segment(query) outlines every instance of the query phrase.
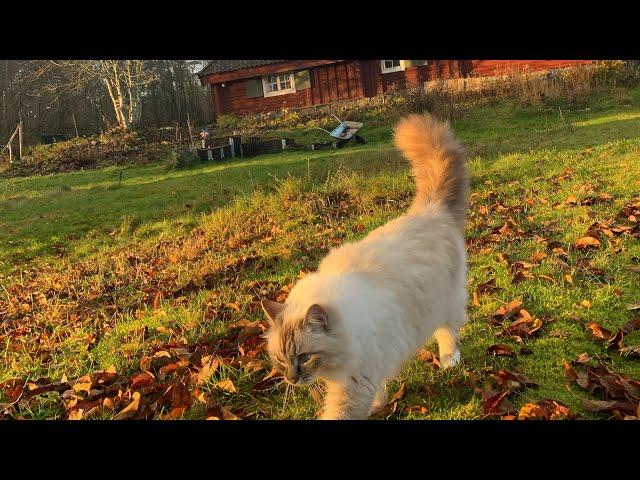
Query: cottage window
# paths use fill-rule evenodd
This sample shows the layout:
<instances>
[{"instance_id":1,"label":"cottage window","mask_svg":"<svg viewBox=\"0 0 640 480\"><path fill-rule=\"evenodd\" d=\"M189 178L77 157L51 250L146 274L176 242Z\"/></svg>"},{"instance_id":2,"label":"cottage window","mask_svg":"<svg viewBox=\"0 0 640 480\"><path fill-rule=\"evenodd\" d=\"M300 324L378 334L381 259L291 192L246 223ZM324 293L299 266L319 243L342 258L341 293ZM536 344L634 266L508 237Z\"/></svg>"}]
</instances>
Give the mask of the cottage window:
<instances>
[{"instance_id":1,"label":"cottage window","mask_svg":"<svg viewBox=\"0 0 640 480\"><path fill-rule=\"evenodd\" d=\"M291 72L269 75L262 77L264 87L265 97L293 93L296 91L293 75Z\"/></svg>"},{"instance_id":2,"label":"cottage window","mask_svg":"<svg viewBox=\"0 0 640 480\"><path fill-rule=\"evenodd\" d=\"M381 63L382 69L382 73L390 73L404 70L404 60L382 60Z\"/></svg>"}]
</instances>

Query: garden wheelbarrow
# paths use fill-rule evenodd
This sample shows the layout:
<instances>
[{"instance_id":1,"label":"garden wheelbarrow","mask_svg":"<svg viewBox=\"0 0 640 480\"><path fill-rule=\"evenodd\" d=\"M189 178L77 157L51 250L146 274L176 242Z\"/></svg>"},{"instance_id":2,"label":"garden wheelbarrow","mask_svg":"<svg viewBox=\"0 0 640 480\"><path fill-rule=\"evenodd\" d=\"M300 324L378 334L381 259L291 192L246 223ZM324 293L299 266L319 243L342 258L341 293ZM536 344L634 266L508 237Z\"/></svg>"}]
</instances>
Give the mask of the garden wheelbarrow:
<instances>
[{"instance_id":1,"label":"garden wheelbarrow","mask_svg":"<svg viewBox=\"0 0 640 480\"><path fill-rule=\"evenodd\" d=\"M357 134L358 130L363 126L363 123L350 121L341 121L337 116L333 115L340 123L332 132L321 128L320 129L330 134L329 135L337 140L336 147L340 147L350 141L354 141L357 144L364 144L365 140L361 136Z\"/></svg>"}]
</instances>

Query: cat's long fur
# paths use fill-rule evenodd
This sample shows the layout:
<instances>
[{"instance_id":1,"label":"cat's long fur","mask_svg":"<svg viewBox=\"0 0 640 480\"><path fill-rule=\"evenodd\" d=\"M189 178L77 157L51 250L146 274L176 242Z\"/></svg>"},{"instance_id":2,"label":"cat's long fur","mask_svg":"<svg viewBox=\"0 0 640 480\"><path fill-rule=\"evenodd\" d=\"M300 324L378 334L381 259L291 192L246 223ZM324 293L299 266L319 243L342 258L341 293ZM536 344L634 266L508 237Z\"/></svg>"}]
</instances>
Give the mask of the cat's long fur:
<instances>
[{"instance_id":1,"label":"cat's long fur","mask_svg":"<svg viewBox=\"0 0 640 480\"><path fill-rule=\"evenodd\" d=\"M307 381L320 377L327 385L327 396L321 419L351 419L366 418L372 409L385 403L384 385L419 348L434 335L438 342L441 362L446 367L460 360L456 342L459 328L466 321L466 256L462 232L464 227L469 191L465 150L454 137L448 125L426 114L409 116L400 121L395 130L395 145L411 161L417 186L415 200L406 214L373 231L359 242L345 244L331 251L321 263L316 273L308 275L296 284L284 305L267 302L262 304L273 324L268 337L269 354L289 379Z\"/></svg>"}]
</instances>

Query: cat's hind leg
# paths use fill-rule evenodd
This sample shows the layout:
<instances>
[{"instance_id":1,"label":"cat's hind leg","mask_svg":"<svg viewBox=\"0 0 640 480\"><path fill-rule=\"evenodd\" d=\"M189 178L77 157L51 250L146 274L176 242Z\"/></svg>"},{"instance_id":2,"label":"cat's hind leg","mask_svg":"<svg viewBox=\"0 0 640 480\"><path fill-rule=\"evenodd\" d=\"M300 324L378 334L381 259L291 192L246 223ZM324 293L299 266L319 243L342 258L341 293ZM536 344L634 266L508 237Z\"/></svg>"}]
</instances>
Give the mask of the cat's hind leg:
<instances>
[{"instance_id":1,"label":"cat's hind leg","mask_svg":"<svg viewBox=\"0 0 640 480\"><path fill-rule=\"evenodd\" d=\"M434 337L438 343L439 351L440 363L443 368L448 368L457 364L460 360L460 352L457 345L458 335L458 329L453 327L448 324L442 324L434 333Z\"/></svg>"},{"instance_id":2,"label":"cat's hind leg","mask_svg":"<svg viewBox=\"0 0 640 480\"><path fill-rule=\"evenodd\" d=\"M384 383L383 383L378 390L375 397L369 413L371 415L382 409L386 405L387 401L386 389Z\"/></svg>"}]
</instances>

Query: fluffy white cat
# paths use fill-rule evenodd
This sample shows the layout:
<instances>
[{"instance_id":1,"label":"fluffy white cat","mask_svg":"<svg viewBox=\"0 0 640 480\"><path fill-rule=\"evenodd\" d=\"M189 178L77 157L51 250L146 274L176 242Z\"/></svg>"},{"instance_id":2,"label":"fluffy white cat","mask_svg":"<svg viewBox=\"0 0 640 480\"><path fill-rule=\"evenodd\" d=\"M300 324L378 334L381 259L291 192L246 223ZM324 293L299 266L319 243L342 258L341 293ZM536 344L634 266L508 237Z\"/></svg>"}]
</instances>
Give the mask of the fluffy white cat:
<instances>
[{"instance_id":1,"label":"fluffy white cat","mask_svg":"<svg viewBox=\"0 0 640 480\"><path fill-rule=\"evenodd\" d=\"M320 379L326 384L326 397L321 419L363 419L386 402L385 382L397 374L404 363L433 336L438 341L441 364L446 367L456 364L460 358L457 342L459 328L466 322L466 255L463 236L469 192L465 150L454 137L448 125L426 115L409 115L396 126L394 139L397 147L411 162L416 180L416 195L412 205L406 214L373 231L360 241L343 245L331 251L324 259L316 272L308 275L297 283L284 304L263 299L262 306L272 326L268 333L268 351L272 362L290 383L297 385Z\"/></svg>"}]
</instances>

